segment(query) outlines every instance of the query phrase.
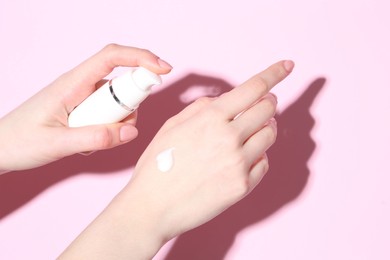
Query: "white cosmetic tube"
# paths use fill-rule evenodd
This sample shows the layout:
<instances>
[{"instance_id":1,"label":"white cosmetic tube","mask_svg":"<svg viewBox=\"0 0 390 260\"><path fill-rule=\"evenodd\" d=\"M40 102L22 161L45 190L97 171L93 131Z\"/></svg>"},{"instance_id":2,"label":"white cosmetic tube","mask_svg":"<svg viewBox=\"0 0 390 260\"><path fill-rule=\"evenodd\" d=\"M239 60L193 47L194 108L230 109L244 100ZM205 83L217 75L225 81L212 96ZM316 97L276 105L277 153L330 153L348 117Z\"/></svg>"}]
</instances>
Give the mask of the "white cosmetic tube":
<instances>
[{"instance_id":1,"label":"white cosmetic tube","mask_svg":"<svg viewBox=\"0 0 390 260\"><path fill-rule=\"evenodd\" d=\"M139 67L107 82L88 97L70 113L68 120L69 127L79 127L91 125L106 124L119 122L125 118L135 110L144 99L150 94L152 86L157 85L162 83L161 77L158 75L144 68Z\"/></svg>"}]
</instances>

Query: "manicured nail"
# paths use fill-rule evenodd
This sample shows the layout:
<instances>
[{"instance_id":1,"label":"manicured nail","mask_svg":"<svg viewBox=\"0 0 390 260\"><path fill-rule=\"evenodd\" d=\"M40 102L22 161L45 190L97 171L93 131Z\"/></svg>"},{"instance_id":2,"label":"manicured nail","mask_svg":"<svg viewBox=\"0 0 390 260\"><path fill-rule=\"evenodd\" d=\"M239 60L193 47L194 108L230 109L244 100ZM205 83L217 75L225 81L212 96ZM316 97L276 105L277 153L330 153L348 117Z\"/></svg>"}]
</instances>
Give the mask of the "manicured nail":
<instances>
[{"instance_id":1,"label":"manicured nail","mask_svg":"<svg viewBox=\"0 0 390 260\"><path fill-rule=\"evenodd\" d=\"M264 166L264 169L263 178L265 174L269 171L270 167L268 158L267 154L264 154L264 164L263 168Z\"/></svg>"},{"instance_id":2,"label":"manicured nail","mask_svg":"<svg viewBox=\"0 0 390 260\"><path fill-rule=\"evenodd\" d=\"M161 68L168 69L172 70L171 69L173 68L170 64L163 60L159 58L158 60L158 64L159 64Z\"/></svg>"},{"instance_id":3,"label":"manicured nail","mask_svg":"<svg viewBox=\"0 0 390 260\"><path fill-rule=\"evenodd\" d=\"M126 142L134 139L137 135L137 131L135 127L133 125L127 124L128 125L123 125L120 129L120 141L122 142Z\"/></svg>"},{"instance_id":4,"label":"manicured nail","mask_svg":"<svg viewBox=\"0 0 390 260\"><path fill-rule=\"evenodd\" d=\"M285 69L287 72L291 72L293 70L294 66L294 62L290 60L285 60L283 64Z\"/></svg>"},{"instance_id":5,"label":"manicured nail","mask_svg":"<svg viewBox=\"0 0 390 260\"><path fill-rule=\"evenodd\" d=\"M277 122L275 118L271 118L269 121L269 125L270 125L276 128L277 124Z\"/></svg>"},{"instance_id":6,"label":"manicured nail","mask_svg":"<svg viewBox=\"0 0 390 260\"><path fill-rule=\"evenodd\" d=\"M96 152L97 151L90 151L86 152L81 152L78 154L80 154L84 156L88 156Z\"/></svg>"},{"instance_id":7,"label":"manicured nail","mask_svg":"<svg viewBox=\"0 0 390 260\"><path fill-rule=\"evenodd\" d=\"M273 97L277 105L278 102L278 99L276 95L270 92L269 94Z\"/></svg>"}]
</instances>

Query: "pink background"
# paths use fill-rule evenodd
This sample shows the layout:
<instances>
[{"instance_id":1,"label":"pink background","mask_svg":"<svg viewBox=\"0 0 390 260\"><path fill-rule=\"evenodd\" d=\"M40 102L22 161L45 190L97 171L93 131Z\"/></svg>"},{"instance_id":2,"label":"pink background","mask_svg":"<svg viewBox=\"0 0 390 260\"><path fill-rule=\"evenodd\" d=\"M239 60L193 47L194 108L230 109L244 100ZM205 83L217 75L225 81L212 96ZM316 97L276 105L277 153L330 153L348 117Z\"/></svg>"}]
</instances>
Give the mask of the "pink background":
<instances>
[{"instance_id":1,"label":"pink background","mask_svg":"<svg viewBox=\"0 0 390 260\"><path fill-rule=\"evenodd\" d=\"M186 1L173 0L161 1L54 1L0 0L0 74L1 78L0 115L5 114L57 77L111 42L147 48L169 61L176 69L164 79L165 83L141 106L139 126L141 133L137 141L123 147L85 157L77 155L39 169L0 176L0 259L53 259L69 244L127 182L138 157L157 129L170 116L181 110L185 104L200 94L228 90L278 59L291 58L297 63L294 73L273 91L279 96L279 139L270 152L271 168L265 179L251 195L213 221L167 244L154 259L231 259L390 259L389 245L390 227L390 177L388 151L390 124L389 47L390 5L386 0L316 1L303 0L297 1L212 1L208 0Z\"/></svg>"}]
</instances>

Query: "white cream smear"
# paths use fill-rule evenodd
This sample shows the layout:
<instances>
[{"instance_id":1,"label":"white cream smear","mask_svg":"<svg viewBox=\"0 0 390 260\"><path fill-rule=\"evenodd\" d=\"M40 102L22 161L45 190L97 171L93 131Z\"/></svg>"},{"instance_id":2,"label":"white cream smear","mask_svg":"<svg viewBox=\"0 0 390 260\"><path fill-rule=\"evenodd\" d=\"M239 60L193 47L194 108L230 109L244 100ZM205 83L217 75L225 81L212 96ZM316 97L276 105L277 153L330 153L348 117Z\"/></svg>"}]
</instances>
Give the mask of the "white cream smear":
<instances>
[{"instance_id":1,"label":"white cream smear","mask_svg":"<svg viewBox=\"0 0 390 260\"><path fill-rule=\"evenodd\" d=\"M170 148L163 151L156 156L157 165L158 169L162 172L167 172L172 168L174 164L173 151L176 148Z\"/></svg>"}]
</instances>

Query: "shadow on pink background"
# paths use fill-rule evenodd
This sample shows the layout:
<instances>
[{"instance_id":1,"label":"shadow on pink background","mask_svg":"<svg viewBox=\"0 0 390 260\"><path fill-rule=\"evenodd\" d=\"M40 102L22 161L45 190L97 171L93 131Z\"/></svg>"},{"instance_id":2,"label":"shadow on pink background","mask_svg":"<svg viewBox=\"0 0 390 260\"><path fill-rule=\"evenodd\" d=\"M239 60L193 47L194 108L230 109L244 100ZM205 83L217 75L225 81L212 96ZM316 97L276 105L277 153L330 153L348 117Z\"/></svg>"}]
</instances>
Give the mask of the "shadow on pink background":
<instances>
[{"instance_id":1,"label":"shadow on pink background","mask_svg":"<svg viewBox=\"0 0 390 260\"><path fill-rule=\"evenodd\" d=\"M302 192L310 176L310 172L308 168L307 163L315 148L315 143L310 136L310 132L316 122L309 112L310 107L325 84L325 78L317 78L296 101L276 117L278 124L278 139L268 152L270 163L270 170L259 185L245 198L216 218L202 226L179 237L171 249L166 259L170 260L183 259L225 259L226 254L232 245L238 232L251 225L263 220L294 199Z\"/></svg>"},{"instance_id":2,"label":"shadow on pink background","mask_svg":"<svg viewBox=\"0 0 390 260\"><path fill-rule=\"evenodd\" d=\"M309 85L297 100L276 116L278 123L278 140L268 153L271 165L270 171L256 189L243 200L210 222L179 237L174 244L166 258L170 260L181 259L223 259L233 243L237 233L248 226L263 220L297 197L304 189L310 175L307 163L316 146L310 135L315 122L309 111L311 106L326 83L326 78L318 78ZM140 117L151 118L155 120L140 120L138 125L140 136L130 144L110 150L99 152L87 157L76 155L34 170L4 175L0 179L0 220L25 204L47 188L69 177L85 172L93 172L97 174L107 174L134 166L137 159L145 149L151 139L167 118L171 117L186 106L179 98L180 94L191 88L202 86L209 87L217 90L217 94L227 91L233 86L222 79L198 74L189 74L151 97L145 101L140 112ZM158 110L158 117L154 114Z\"/></svg>"}]
</instances>

